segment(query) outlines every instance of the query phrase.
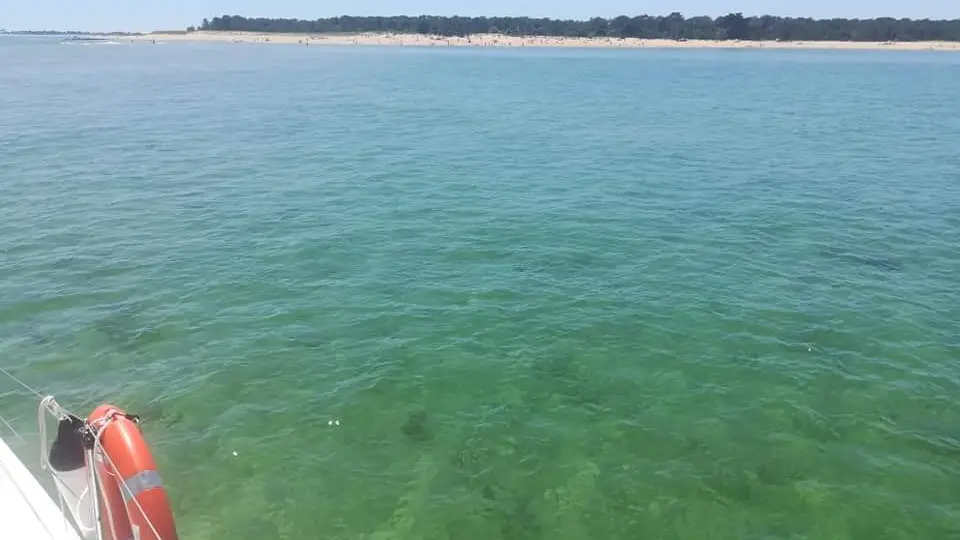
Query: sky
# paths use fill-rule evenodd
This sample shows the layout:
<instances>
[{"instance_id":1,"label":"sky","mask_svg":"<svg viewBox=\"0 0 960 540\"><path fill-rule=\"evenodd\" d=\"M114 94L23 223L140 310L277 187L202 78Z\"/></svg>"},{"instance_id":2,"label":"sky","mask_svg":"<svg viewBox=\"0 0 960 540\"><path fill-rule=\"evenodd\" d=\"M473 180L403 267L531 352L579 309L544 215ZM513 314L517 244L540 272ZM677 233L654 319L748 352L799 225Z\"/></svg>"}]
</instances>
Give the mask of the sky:
<instances>
[{"instance_id":1,"label":"sky","mask_svg":"<svg viewBox=\"0 0 960 540\"><path fill-rule=\"evenodd\" d=\"M494 15L585 19L595 16L607 17L644 14L659 15L677 11L687 16L698 15L717 16L732 12L742 12L747 15L771 14L784 16L869 18L882 16L941 19L960 19L960 0L628 0L257 0L0 0L0 29L21 30L143 31L182 29L189 25L196 25L203 19L225 14L312 19L340 15L463 15L467 16Z\"/></svg>"}]
</instances>

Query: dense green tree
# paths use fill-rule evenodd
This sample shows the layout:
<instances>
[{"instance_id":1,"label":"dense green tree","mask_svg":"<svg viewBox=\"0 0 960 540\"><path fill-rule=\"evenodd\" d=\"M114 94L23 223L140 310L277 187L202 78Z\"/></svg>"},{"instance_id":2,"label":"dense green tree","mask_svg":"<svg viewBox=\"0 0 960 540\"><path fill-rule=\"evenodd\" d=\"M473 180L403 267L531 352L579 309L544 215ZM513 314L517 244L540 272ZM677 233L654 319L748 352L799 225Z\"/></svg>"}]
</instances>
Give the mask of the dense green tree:
<instances>
[{"instance_id":1,"label":"dense green tree","mask_svg":"<svg viewBox=\"0 0 960 540\"><path fill-rule=\"evenodd\" d=\"M461 36L483 33L495 33L517 36L541 36L685 39L795 40L812 41L820 40L857 41L960 41L960 20L919 20L886 18L870 19L840 19L818 20L807 18L788 18L772 16L746 17L741 13L732 13L715 19L703 16L686 18L678 12L665 16L620 16L612 19L566 20L520 17L450 17L428 16L355 17L347 16L310 20L255 18L226 15L202 21L200 30L231 31L321 33L390 32Z\"/></svg>"},{"instance_id":2,"label":"dense green tree","mask_svg":"<svg viewBox=\"0 0 960 540\"><path fill-rule=\"evenodd\" d=\"M751 35L751 23L743 17L742 13L734 13L719 18L716 23L719 28L723 30L723 36L727 39L733 39L737 40L744 39L750 39Z\"/></svg>"}]
</instances>

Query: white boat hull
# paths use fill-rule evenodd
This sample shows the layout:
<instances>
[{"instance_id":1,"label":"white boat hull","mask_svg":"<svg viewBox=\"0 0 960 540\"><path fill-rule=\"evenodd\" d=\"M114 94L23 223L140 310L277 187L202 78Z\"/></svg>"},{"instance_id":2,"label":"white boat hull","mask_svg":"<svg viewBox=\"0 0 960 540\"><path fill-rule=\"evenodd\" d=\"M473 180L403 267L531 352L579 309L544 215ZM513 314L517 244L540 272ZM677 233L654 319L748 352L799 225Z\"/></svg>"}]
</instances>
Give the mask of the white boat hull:
<instances>
[{"instance_id":1,"label":"white boat hull","mask_svg":"<svg viewBox=\"0 0 960 540\"><path fill-rule=\"evenodd\" d=\"M11 450L0 438L0 538L8 540L81 540L68 518L51 498L43 487Z\"/></svg>"}]
</instances>

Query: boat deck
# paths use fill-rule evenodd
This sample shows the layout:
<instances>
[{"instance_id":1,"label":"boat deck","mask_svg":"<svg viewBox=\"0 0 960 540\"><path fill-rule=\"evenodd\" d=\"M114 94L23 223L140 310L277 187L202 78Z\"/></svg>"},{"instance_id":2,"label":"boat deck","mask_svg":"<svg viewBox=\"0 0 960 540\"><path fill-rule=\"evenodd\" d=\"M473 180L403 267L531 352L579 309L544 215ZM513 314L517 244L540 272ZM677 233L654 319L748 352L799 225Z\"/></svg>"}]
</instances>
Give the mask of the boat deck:
<instances>
[{"instance_id":1,"label":"boat deck","mask_svg":"<svg viewBox=\"0 0 960 540\"><path fill-rule=\"evenodd\" d=\"M37 480L0 437L0 538L7 540L79 540L79 536L68 519Z\"/></svg>"}]
</instances>

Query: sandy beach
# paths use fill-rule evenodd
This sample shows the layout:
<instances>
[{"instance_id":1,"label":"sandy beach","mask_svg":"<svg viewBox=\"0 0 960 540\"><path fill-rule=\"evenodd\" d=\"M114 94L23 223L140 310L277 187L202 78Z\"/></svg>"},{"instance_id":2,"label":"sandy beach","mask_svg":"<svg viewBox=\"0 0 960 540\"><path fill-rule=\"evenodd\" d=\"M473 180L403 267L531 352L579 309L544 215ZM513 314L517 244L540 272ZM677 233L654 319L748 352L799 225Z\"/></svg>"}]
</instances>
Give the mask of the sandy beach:
<instances>
[{"instance_id":1,"label":"sandy beach","mask_svg":"<svg viewBox=\"0 0 960 540\"><path fill-rule=\"evenodd\" d=\"M896 50L911 51L960 51L960 42L853 42L831 41L728 41L694 40L681 41L657 39L615 38L582 38L533 36L527 37L481 34L464 37L454 37L413 34L370 33L352 34L304 34L198 31L189 33L155 33L122 37L121 41L153 43L158 42L214 42L280 44L307 46L319 45L400 46L431 47L536 47L665 48L758 49Z\"/></svg>"}]
</instances>

